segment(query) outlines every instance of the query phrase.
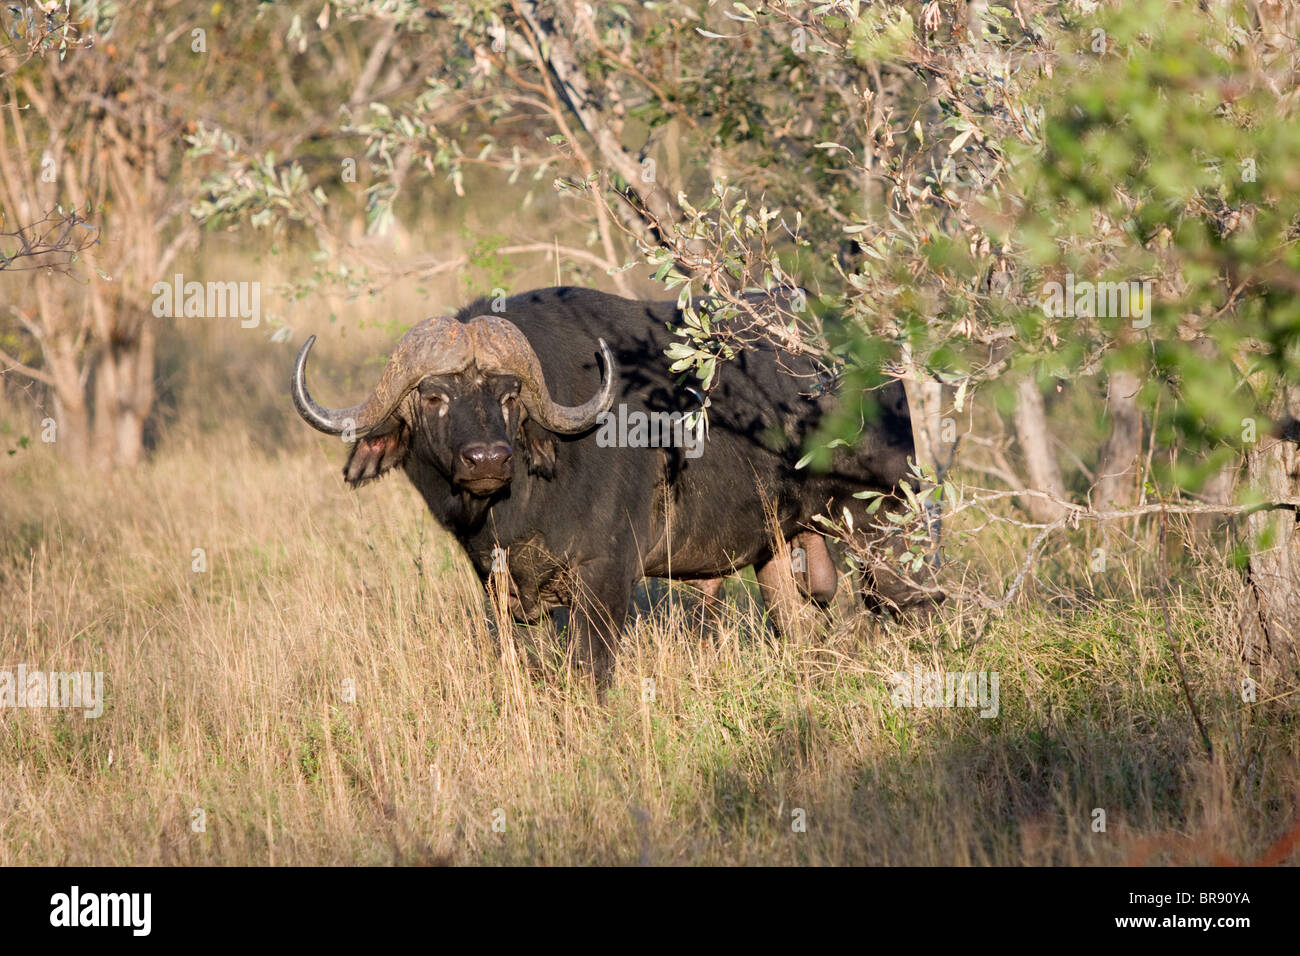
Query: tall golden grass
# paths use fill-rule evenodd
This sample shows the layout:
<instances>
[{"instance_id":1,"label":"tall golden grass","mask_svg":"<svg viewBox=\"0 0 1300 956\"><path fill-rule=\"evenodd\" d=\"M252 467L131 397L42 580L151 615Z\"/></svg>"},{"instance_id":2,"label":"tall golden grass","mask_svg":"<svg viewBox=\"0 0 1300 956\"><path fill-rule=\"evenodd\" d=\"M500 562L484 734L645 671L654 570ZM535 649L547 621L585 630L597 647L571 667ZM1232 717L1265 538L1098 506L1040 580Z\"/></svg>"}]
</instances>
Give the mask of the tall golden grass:
<instances>
[{"instance_id":1,"label":"tall golden grass","mask_svg":"<svg viewBox=\"0 0 1300 956\"><path fill-rule=\"evenodd\" d=\"M1099 864L1260 859L1300 813L1300 738L1288 708L1266 698L1244 704L1232 633L1232 573L1209 568L1176 576L1170 609L1192 689L1216 747L1210 758L1191 723L1162 627L1149 560L1139 551L1114 559L1113 588L1050 594L1040 588L994 617L954 603L926 627L879 624L854 613L842 590L831 620L778 640L767 633L746 583L728 583L728 609L714 631L702 631L689 589L672 587L628 625L613 686L603 700L550 660L560 638L550 631L497 634L483 593L453 539L436 525L400 475L352 494L340 482L344 445L298 427L283 388L292 347L268 345L265 334L213 333L175 361L158 444L145 468L109 478L74 471L39 440L18 448L16 436L33 431L33 411L12 398L0 414L0 668L103 671L108 701L98 720L67 710L0 709L0 864ZM1001 713L983 720L970 710L901 708L891 702L888 675L916 667L944 671L997 671ZM971 558L991 570L1018 562L1026 543L1008 531ZM334 341L354 362L390 341L376 333ZM330 367L322 362L321 397L332 400ZM204 549L207 570L194 571L194 549ZM1095 809L1106 811L1105 832L1094 831Z\"/></svg>"}]
</instances>

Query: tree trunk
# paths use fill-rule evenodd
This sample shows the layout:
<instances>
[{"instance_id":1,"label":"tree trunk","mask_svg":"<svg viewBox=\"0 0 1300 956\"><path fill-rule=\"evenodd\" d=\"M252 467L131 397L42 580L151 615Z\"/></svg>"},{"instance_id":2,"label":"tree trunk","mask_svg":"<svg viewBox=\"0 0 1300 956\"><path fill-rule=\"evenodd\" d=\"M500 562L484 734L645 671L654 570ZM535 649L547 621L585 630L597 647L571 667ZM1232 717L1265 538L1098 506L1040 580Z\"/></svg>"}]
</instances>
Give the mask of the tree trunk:
<instances>
[{"instance_id":1,"label":"tree trunk","mask_svg":"<svg viewBox=\"0 0 1300 956\"><path fill-rule=\"evenodd\" d=\"M1017 439L1025 459L1029 489L1040 491L1064 499L1066 495L1059 465L1052 451L1043 398L1033 374L1028 374L1020 380L1017 386L1017 404L1014 417ZM1035 496L1025 496L1021 501L1034 520L1040 522L1054 521L1064 514L1064 508L1055 502Z\"/></svg>"},{"instance_id":2,"label":"tree trunk","mask_svg":"<svg viewBox=\"0 0 1300 956\"><path fill-rule=\"evenodd\" d=\"M1104 511L1133 506L1137 499L1137 479L1141 444L1142 420L1137 397L1142 384L1138 376L1127 370L1116 370L1110 374L1108 384L1107 410L1111 421L1111 432L1101 449L1092 499L1092 507Z\"/></svg>"},{"instance_id":3,"label":"tree trunk","mask_svg":"<svg viewBox=\"0 0 1300 956\"><path fill-rule=\"evenodd\" d=\"M143 429L153 402L154 339L153 328L144 320L128 333L106 345L102 350L96 367L95 400L95 459L101 468L135 468L143 456Z\"/></svg>"},{"instance_id":4,"label":"tree trunk","mask_svg":"<svg viewBox=\"0 0 1300 956\"><path fill-rule=\"evenodd\" d=\"M941 414L942 385L929 377L913 376L903 380L912 426L916 461L931 474L939 476L951 465L952 445L941 440L943 432Z\"/></svg>"},{"instance_id":5,"label":"tree trunk","mask_svg":"<svg viewBox=\"0 0 1300 956\"><path fill-rule=\"evenodd\" d=\"M1240 459L1235 459L1209 478L1202 489L1200 497L1206 504L1227 505L1233 501L1240 465ZM1193 526L1201 533L1208 536L1224 525L1225 517L1221 514L1205 514L1194 517Z\"/></svg>"},{"instance_id":6,"label":"tree trunk","mask_svg":"<svg viewBox=\"0 0 1300 956\"><path fill-rule=\"evenodd\" d=\"M942 384L915 364L910 346L904 342L901 356L906 372L902 380L908 405L914 443L914 455L916 463L940 480L951 466L954 452L954 442L946 441L942 418Z\"/></svg>"},{"instance_id":7,"label":"tree trunk","mask_svg":"<svg viewBox=\"0 0 1300 956\"><path fill-rule=\"evenodd\" d=\"M1294 510L1260 511L1248 517L1246 524L1252 551L1239 601L1241 653L1251 670L1265 680L1298 670L1300 650L1300 532ZM1300 447L1292 440L1271 435L1262 437L1247 453L1247 482L1265 499L1275 500L1300 497ZM1273 418L1282 422L1300 420L1300 388L1291 387L1286 390Z\"/></svg>"},{"instance_id":8,"label":"tree trunk","mask_svg":"<svg viewBox=\"0 0 1300 956\"><path fill-rule=\"evenodd\" d=\"M1233 502L1237 484L1241 471L1242 459L1236 456L1208 479L1201 490L1200 497L1205 503L1226 505ZM1199 337L1191 343L1197 355L1210 362L1219 362L1224 358L1220 350L1213 340L1205 337ZM1220 514L1206 514L1193 518L1193 525L1200 533L1207 536L1225 524L1225 516Z\"/></svg>"},{"instance_id":9,"label":"tree trunk","mask_svg":"<svg viewBox=\"0 0 1300 956\"><path fill-rule=\"evenodd\" d=\"M56 386L54 393L54 413L52 417L55 423L54 436L54 445L70 462L79 467L88 465L90 457L90 421L89 414L81 389L65 390Z\"/></svg>"},{"instance_id":10,"label":"tree trunk","mask_svg":"<svg viewBox=\"0 0 1300 956\"><path fill-rule=\"evenodd\" d=\"M82 375L82 350L78 326L65 320L70 303L59 286L60 277L52 273L35 275L32 285L37 314L45 325L44 340L40 343L53 399L53 413L48 415L41 411L41 432L45 433L44 418L52 418L54 422L52 437L55 450L79 467L88 465L91 454L91 433L90 408Z\"/></svg>"}]
</instances>

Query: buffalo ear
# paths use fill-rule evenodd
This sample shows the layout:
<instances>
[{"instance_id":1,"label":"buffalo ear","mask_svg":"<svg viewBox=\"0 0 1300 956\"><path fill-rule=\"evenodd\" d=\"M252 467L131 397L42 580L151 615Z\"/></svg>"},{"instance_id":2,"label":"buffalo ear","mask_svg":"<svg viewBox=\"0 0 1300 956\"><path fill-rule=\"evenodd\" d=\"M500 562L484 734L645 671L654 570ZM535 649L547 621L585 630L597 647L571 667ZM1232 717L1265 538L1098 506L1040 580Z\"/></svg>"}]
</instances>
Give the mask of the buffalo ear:
<instances>
[{"instance_id":1,"label":"buffalo ear","mask_svg":"<svg viewBox=\"0 0 1300 956\"><path fill-rule=\"evenodd\" d=\"M554 479L556 472L556 449L554 441L548 437L544 431L539 435L535 434L529 424L525 424L520 437L527 457L527 472L547 480Z\"/></svg>"},{"instance_id":2,"label":"buffalo ear","mask_svg":"<svg viewBox=\"0 0 1300 956\"><path fill-rule=\"evenodd\" d=\"M405 424L400 424L397 429L382 435L373 435L360 438L354 443L343 471L346 482L354 488L380 477L389 470L403 462L409 452L409 432Z\"/></svg>"}]
</instances>

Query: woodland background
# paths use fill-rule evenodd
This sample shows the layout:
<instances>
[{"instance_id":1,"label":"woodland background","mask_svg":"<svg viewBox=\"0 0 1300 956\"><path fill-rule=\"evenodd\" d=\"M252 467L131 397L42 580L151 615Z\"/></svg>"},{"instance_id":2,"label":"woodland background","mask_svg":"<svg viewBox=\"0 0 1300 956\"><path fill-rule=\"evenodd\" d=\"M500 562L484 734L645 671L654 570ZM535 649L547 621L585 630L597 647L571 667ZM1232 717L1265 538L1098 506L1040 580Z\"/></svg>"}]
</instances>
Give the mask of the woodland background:
<instances>
[{"instance_id":1,"label":"woodland background","mask_svg":"<svg viewBox=\"0 0 1300 956\"><path fill-rule=\"evenodd\" d=\"M0 863L654 862L958 864L1287 861L1299 840L1300 740L1294 721L1300 646L1300 460L1297 53L1300 10L1279 0L1177 2L621 3L144 2L6 3L0 19L0 665L105 671L110 697L104 717L0 709ZM636 297L712 296L715 313L689 313L668 360L706 394L743 347L717 325L748 289L806 293L806 309L765 319L791 346L820 354L850 396L895 375L908 383L919 451L908 514L891 529L913 573L950 596L928 624L865 617L841 590L829 622L810 614L787 640L766 633L749 572L727 583L730 612L717 632L700 633L690 588L651 584L605 703L528 664L526 643L492 628L466 561L400 481L349 494L337 476L344 449L298 422L285 389L293 351L316 333L321 400L343 405L371 383L402 330L478 296L553 284L587 285ZM914 669L1000 673L1001 715L893 706L887 678ZM260 283L261 321L154 315L155 283L188 280ZM1063 278L1140 284L1145 325L1103 309L1047 315L1044 289ZM809 468L860 427L852 409L809 450Z\"/></svg>"}]
</instances>

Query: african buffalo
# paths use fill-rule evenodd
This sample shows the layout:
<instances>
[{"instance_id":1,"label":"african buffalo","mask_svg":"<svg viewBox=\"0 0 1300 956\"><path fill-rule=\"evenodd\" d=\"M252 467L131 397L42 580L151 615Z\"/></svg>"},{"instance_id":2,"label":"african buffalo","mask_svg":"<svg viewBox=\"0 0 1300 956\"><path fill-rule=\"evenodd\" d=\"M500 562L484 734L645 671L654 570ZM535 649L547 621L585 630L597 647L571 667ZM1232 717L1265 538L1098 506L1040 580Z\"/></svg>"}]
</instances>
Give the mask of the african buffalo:
<instances>
[{"instance_id":1,"label":"african buffalo","mask_svg":"<svg viewBox=\"0 0 1300 956\"><path fill-rule=\"evenodd\" d=\"M552 288L517 295L494 310L482 300L449 317L427 319L411 329L398 344L372 393L360 405L340 411L321 408L307 392L304 370L314 337L299 352L290 386L297 411L312 427L330 434L356 433L343 475L355 487L401 465L439 522L457 537L485 585L495 569L508 571L510 612L517 620L532 621L560 606L571 608L572 652L603 681L636 583L645 576L707 582L753 563L769 597L774 553L764 514L771 512L785 537L806 549L809 564L800 586L821 602L835 591L835 572L811 518L849 508L860 527L871 523L859 490L894 491L914 450L906 399L897 381L862 399L876 407L855 449L837 448L830 469L820 474L795 468L805 442L837 402L810 357L788 354L762 336L721 368L708 411L707 439L690 415L699 403L670 371L664 352L682 318L673 302L640 302L579 288ZM866 596L879 582L865 581Z\"/></svg>"}]
</instances>

